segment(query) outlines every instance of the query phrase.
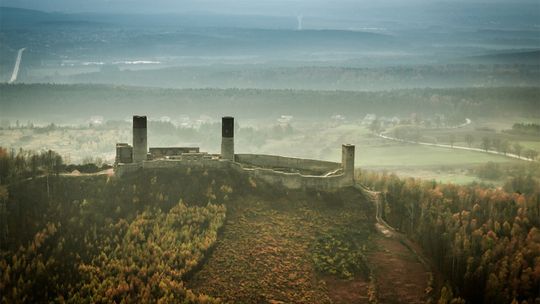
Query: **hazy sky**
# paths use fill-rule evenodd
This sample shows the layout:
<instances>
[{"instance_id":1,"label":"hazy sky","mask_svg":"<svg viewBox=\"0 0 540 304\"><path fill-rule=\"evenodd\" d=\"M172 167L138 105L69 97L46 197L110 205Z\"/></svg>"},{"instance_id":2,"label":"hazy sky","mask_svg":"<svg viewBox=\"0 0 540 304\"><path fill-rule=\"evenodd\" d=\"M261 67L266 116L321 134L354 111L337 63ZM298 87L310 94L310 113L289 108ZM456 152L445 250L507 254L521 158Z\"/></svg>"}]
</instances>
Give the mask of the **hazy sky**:
<instances>
[{"instance_id":1,"label":"hazy sky","mask_svg":"<svg viewBox=\"0 0 540 304\"><path fill-rule=\"evenodd\" d=\"M357 10L379 8L394 8L404 6L431 7L436 3L462 3L466 5L482 3L488 6L494 6L501 4L519 5L523 3L537 3L540 15L540 0L453 0L379 0L315 0L0 0L1 5L49 11L74 12L155 13L213 12L218 13L253 14L278 15L294 14L300 11L323 13L345 13L351 10Z\"/></svg>"},{"instance_id":2,"label":"hazy sky","mask_svg":"<svg viewBox=\"0 0 540 304\"><path fill-rule=\"evenodd\" d=\"M540 29L540 0L162 0L0 0L0 5L53 12L77 13L150 14L191 14L250 15L261 20L260 15L288 18L295 24L298 15L303 15L303 28L357 29L367 27L374 27L388 29L399 29L404 24L415 28L438 27L443 28L447 27L481 29L521 29L536 30ZM265 23L264 28L272 27Z\"/></svg>"}]
</instances>

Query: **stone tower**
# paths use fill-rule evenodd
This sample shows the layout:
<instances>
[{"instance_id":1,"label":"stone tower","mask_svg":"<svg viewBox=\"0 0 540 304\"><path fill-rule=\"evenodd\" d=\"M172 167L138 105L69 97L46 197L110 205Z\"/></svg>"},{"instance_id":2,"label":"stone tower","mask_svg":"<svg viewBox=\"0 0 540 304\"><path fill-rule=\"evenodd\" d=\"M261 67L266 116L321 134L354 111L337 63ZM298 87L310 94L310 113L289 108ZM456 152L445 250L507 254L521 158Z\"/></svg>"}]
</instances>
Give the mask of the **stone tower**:
<instances>
[{"instance_id":1,"label":"stone tower","mask_svg":"<svg viewBox=\"0 0 540 304\"><path fill-rule=\"evenodd\" d=\"M147 116L139 116L133 115L133 151L132 158L134 163L139 163L147 159Z\"/></svg>"},{"instance_id":2,"label":"stone tower","mask_svg":"<svg viewBox=\"0 0 540 304\"><path fill-rule=\"evenodd\" d=\"M355 146L350 144L343 144L342 147L342 165L343 171L346 177L351 178L354 182L354 172L355 150Z\"/></svg>"},{"instance_id":3,"label":"stone tower","mask_svg":"<svg viewBox=\"0 0 540 304\"><path fill-rule=\"evenodd\" d=\"M234 161L234 118L229 116L225 117L222 117L222 133L221 154L221 158L224 159Z\"/></svg>"}]
</instances>

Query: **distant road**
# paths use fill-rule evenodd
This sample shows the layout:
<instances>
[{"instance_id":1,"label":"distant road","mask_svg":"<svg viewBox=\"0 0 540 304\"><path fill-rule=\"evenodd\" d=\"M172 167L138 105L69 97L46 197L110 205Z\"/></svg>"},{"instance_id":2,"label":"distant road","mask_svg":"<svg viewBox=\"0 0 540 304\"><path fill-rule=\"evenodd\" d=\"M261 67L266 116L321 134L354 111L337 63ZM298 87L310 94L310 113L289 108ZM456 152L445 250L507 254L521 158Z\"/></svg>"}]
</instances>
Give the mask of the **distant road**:
<instances>
[{"instance_id":1,"label":"distant road","mask_svg":"<svg viewBox=\"0 0 540 304\"><path fill-rule=\"evenodd\" d=\"M381 133L376 135L383 139L395 141L403 143L415 144L427 146L431 146L444 148L464 150L485 153L494 154L511 158L527 161L535 161L524 157L509 153L504 153L493 150L483 150L485 149L467 147L443 144L430 143L422 142L417 142L409 140L406 140L388 136Z\"/></svg>"},{"instance_id":2,"label":"distant road","mask_svg":"<svg viewBox=\"0 0 540 304\"><path fill-rule=\"evenodd\" d=\"M470 147L441 144L423 142L419 142L408 140L401 139L394 137L389 136L382 133L378 133L377 136L383 139L395 141L403 143L415 144L427 146L432 146L437 147L454 149L472 151L485 153L494 154L511 158L528 161L535 161L525 157L510 153L503 153L498 151L492 150L486 150L478 148L474 148ZM453 127L449 127L449 129L461 128L470 125L472 121L468 118L466 118L466 121L462 124Z\"/></svg>"},{"instance_id":3,"label":"distant road","mask_svg":"<svg viewBox=\"0 0 540 304\"><path fill-rule=\"evenodd\" d=\"M10 84L16 81L18 76L20 65L20 63L22 59L22 55L23 51L27 48L22 48L18 50L17 58L15 64L12 75L9 81L7 82L10 83Z\"/></svg>"}]
</instances>

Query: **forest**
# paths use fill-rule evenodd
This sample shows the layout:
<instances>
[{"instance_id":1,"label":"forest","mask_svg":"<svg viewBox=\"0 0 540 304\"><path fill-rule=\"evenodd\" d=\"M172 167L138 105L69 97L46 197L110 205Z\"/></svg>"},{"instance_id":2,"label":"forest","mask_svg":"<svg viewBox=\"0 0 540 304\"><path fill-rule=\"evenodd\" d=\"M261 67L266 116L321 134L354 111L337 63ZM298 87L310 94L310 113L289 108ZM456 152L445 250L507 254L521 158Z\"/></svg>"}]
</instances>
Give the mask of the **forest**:
<instances>
[{"instance_id":1,"label":"forest","mask_svg":"<svg viewBox=\"0 0 540 304\"><path fill-rule=\"evenodd\" d=\"M315 119L325 118L338 113L347 114L347 117L359 119L370 113L390 117L395 116L409 116L413 113L426 116L444 113L450 117L457 117L462 121L466 118L495 118L527 115L534 118L538 115L537 98L540 89L533 87L457 88L442 89L424 88L367 92L357 91L323 90L291 90L239 89L235 88L223 89L174 89L85 84L64 85L60 84L18 84L14 85L0 84L1 99L0 105L6 109L0 115L0 119L27 121L44 121L62 124L86 121L92 115L96 115L106 108L106 120L125 119L129 112L153 113L154 117L168 116L174 119L183 115L218 117L224 113L234 113L238 117L257 119L262 123L271 118L286 114L304 118Z\"/></svg>"},{"instance_id":2,"label":"forest","mask_svg":"<svg viewBox=\"0 0 540 304\"><path fill-rule=\"evenodd\" d=\"M184 286L183 280L196 269L217 240L219 230L224 224L226 206L217 202L226 202L233 189L228 183L218 183L204 172L178 180L165 175L150 174L125 180L117 180L103 175L76 177L58 175L49 170L50 159L61 159L52 151L43 155L28 153L40 161L33 163L43 175L26 177L31 167L23 166L12 172L0 185L2 225L0 268L2 303L44 303L49 301L64 303L133 303L148 302L171 303L213 303L211 297L193 293ZM10 155L2 149L1 164L10 164ZM183 191L177 185L185 183L191 191Z\"/></svg>"},{"instance_id":3,"label":"forest","mask_svg":"<svg viewBox=\"0 0 540 304\"><path fill-rule=\"evenodd\" d=\"M364 185L383 192L385 196L383 216L386 221L420 244L425 252L429 254L436 269L440 271L447 284L441 292L441 303L493 303L537 303L540 290L540 182L529 175L515 177L502 188L489 188L479 185L460 186L451 184L444 184L412 178L400 178L394 174L362 172L359 178Z\"/></svg>"}]
</instances>

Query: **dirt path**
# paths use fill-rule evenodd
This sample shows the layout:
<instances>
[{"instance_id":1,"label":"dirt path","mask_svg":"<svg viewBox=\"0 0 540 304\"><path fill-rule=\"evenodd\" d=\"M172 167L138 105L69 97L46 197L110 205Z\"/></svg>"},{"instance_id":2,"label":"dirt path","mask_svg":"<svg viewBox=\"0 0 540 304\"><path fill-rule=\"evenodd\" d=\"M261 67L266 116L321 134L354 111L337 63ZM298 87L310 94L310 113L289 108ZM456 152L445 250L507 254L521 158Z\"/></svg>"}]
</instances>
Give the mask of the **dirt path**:
<instances>
[{"instance_id":1,"label":"dirt path","mask_svg":"<svg viewBox=\"0 0 540 304\"><path fill-rule=\"evenodd\" d=\"M378 298L380 303L424 303L426 300L426 289L431 276L429 259L423 255L419 248L404 235L398 232L385 221L382 217L381 203L384 198L380 192L372 191L358 184L356 188L365 194L375 203L376 209L375 215L376 219L376 228L382 235L376 240L379 250L370 254L370 260L376 268L376 272L378 291Z\"/></svg>"},{"instance_id":2,"label":"dirt path","mask_svg":"<svg viewBox=\"0 0 540 304\"><path fill-rule=\"evenodd\" d=\"M360 278L356 278L352 280L342 280L335 277L325 277L324 280L326 287L328 296L329 296L333 304L369 304L368 289L369 282L367 280Z\"/></svg>"},{"instance_id":3,"label":"dirt path","mask_svg":"<svg viewBox=\"0 0 540 304\"><path fill-rule=\"evenodd\" d=\"M379 249L368 257L375 269L375 275L377 279L378 295L379 303L426 303L426 290L430 276L429 272L410 250L396 239L383 236L381 236L375 241Z\"/></svg>"}]
</instances>

